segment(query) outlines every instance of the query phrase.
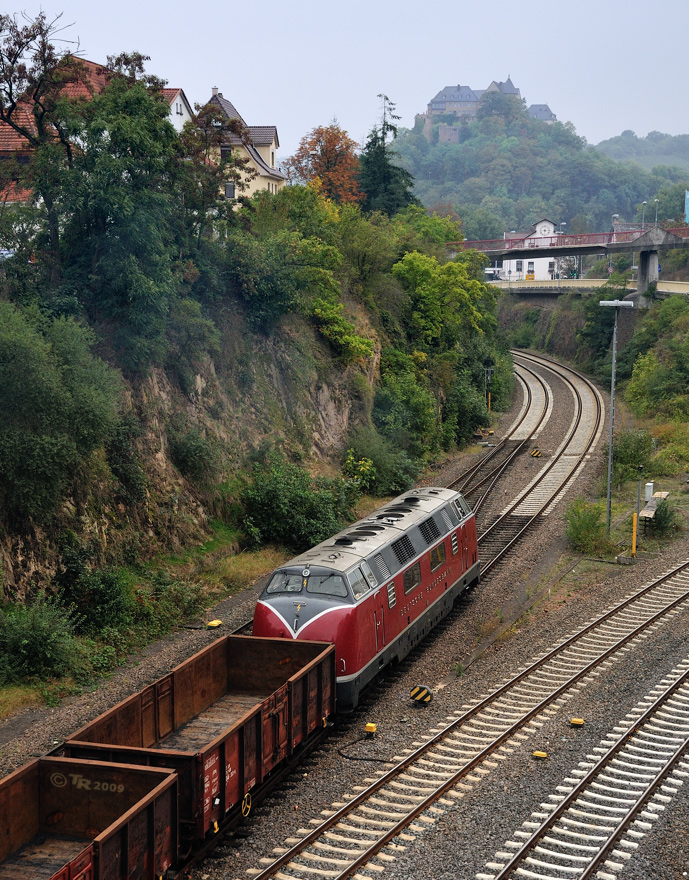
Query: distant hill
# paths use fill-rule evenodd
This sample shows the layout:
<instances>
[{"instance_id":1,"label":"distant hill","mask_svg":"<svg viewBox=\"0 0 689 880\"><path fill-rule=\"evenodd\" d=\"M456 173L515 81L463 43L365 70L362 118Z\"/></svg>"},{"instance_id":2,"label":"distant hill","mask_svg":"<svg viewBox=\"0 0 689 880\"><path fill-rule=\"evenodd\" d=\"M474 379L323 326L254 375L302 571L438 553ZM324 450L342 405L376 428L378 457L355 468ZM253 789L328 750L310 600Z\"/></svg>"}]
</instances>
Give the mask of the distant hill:
<instances>
[{"instance_id":1,"label":"distant hill","mask_svg":"<svg viewBox=\"0 0 689 880\"><path fill-rule=\"evenodd\" d=\"M469 239L501 238L506 230L525 231L544 216L573 233L609 230L613 214L626 221L642 220L642 202L659 198L659 222L683 217L685 188L689 188L689 164L682 168L674 157L671 163L651 162L652 171L641 166L634 155L634 161L621 161L587 144L570 123L548 123L530 117L522 102L501 94L482 104L475 120L459 120L449 115L419 118L413 130L401 129L394 145L401 163L415 178L414 192L425 207L442 215L455 215L462 221L464 234ZM617 139L637 143L655 142L652 135L639 141L630 131ZM660 135L674 145L683 139ZM689 162L689 136L685 136L686 155Z\"/></svg>"},{"instance_id":2,"label":"distant hill","mask_svg":"<svg viewBox=\"0 0 689 880\"><path fill-rule=\"evenodd\" d=\"M660 165L680 167L685 170L689 170L689 134L673 136L656 131L652 131L646 137L639 137L631 130L625 130L621 135L601 142L594 147L608 156L617 160L628 161L635 161L644 168L648 170Z\"/></svg>"}]
</instances>

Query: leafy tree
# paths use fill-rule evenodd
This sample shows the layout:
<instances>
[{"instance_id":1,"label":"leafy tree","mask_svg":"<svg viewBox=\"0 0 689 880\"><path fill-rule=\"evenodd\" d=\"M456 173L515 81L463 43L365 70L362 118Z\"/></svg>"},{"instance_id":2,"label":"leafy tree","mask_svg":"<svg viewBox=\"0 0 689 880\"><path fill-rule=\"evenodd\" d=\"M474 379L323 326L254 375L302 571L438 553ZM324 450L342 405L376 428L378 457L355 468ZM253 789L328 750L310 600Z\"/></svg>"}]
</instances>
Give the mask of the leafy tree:
<instances>
[{"instance_id":1,"label":"leafy tree","mask_svg":"<svg viewBox=\"0 0 689 880\"><path fill-rule=\"evenodd\" d=\"M75 158L62 201L66 217L62 245L66 284L74 288L94 321L116 320L123 363L136 370L160 357L170 299L175 287L173 273L173 227L176 139L165 104L139 79L132 83L127 76L114 75L108 87L83 108L84 123L79 135L82 146Z\"/></svg>"},{"instance_id":2,"label":"leafy tree","mask_svg":"<svg viewBox=\"0 0 689 880\"><path fill-rule=\"evenodd\" d=\"M357 203L363 198L357 180L358 162L356 152L357 144L334 120L329 126L319 126L302 138L295 154L282 163L290 182L303 183L314 182L325 197L339 203Z\"/></svg>"},{"instance_id":3,"label":"leafy tree","mask_svg":"<svg viewBox=\"0 0 689 880\"><path fill-rule=\"evenodd\" d=\"M93 335L70 319L47 321L36 317L31 321L10 304L0 302L0 496L3 510L12 522L21 523L30 518L47 519L62 497L80 462L106 441L117 422L120 385L116 372L90 354Z\"/></svg>"},{"instance_id":4,"label":"leafy tree","mask_svg":"<svg viewBox=\"0 0 689 880\"><path fill-rule=\"evenodd\" d=\"M52 41L61 31L60 15L51 20L42 12L34 17L0 14L0 121L10 128L26 146L26 154L3 170L2 187L15 182L20 189L29 190L39 198L46 215L53 274L57 271L60 230L58 200L64 185L64 174L73 163L75 155L71 133L73 108L66 96L66 90L70 85L86 97L92 89L88 82L84 64L67 49L58 50Z\"/></svg>"},{"instance_id":5,"label":"leafy tree","mask_svg":"<svg viewBox=\"0 0 689 880\"><path fill-rule=\"evenodd\" d=\"M372 128L359 160L359 186L364 194L363 205L365 211L379 211L390 216L409 205L416 203L416 199L412 192L413 178L410 172L394 163L395 152L389 146L388 137L395 139L397 135L396 121L400 118L394 112L395 106L386 95L380 95L383 110L381 124Z\"/></svg>"},{"instance_id":6,"label":"leafy tree","mask_svg":"<svg viewBox=\"0 0 689 880\"><path fill-rule=\"evenodd\" d=\"M179 137L179 162L177 174L180 213L182 221L181 231L183 235L192 235L197 248L205 236L211 235L214 224L219 219L234 226L234 211L235 199L225 199L226 184L234 185L235 194L241 194L257 173L250 165L248 158L243 158L230 146L233 137L245 142L249 135L240 119L230 119L215 105L197 106L195 116L186 123Z\"/></svg>"},{"instance_id":7,"label":"leafy tree","mask_svg":"<svg viewBox=\"0 0 689 880\"><path fill-rule=\"evenodd\" d=\"M440 265L435 258L412 251L392 268L393 273L410 295L411 312L409 317L413 338L426 346L437 346L442 334L456 340L457 334L468 331L483 334L485 327L484 316L478 307L490 294L481 282L469 278L466 266L454 262Z\"/></svg>"},{"instance_id":8,"label":"leafy tree","mask_svg":"<svg viewBox=\"0 0 689 880\"><path fill-rule=\"evenodd\" d=\"M527 117L525 102L514 95L486 91L481 97L477 111L477 120L485 120L496 116L509 124Z\"/></svg>"}]
</instances>

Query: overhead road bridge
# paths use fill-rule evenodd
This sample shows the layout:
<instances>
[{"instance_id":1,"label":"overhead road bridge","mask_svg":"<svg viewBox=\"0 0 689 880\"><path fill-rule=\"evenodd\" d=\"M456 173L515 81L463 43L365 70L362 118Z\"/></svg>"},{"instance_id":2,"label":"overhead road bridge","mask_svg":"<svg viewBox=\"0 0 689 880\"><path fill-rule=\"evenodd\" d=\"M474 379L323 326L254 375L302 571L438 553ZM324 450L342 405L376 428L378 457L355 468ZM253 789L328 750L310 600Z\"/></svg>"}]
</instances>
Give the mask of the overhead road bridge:
<instances>
[{"instance_id":1,"label":"overhead road bridge","mask_svg":"<svg viewBox=\"0 0 689 880\"><path fill-rule=\"evenodd\" d=\"M639 252L638 273L636 293L643 296L651 283L658 283L658 255L660 251L681 248L689 248L689 226L666 230L655 224L649 228L599 233L573 234L556 233L550 236L516 238L450 243L447 248L455 255L462 250L474 249L484 253L492 259L531 259L537 257L557 257L598 255L602 257L616 253Z\"/></svg>"},{"instance_id":2,"label":"overhead road bridge","mask_svg":"<svg viewBox=\"0 0 689 880\"><path fill-rule=\"evenodd\" d=\"M572 290L596 290L608 284L610 279L582 279L523 280L515 281L489 281L489 286L523 295L549 295L556 296ZM662 296L679 294L689 297L689 282L669 281L658 281L656 291L657 295ZM629 293L637 292L637 281L626 283L626 288Z\"/></svg>"}]
</instances>

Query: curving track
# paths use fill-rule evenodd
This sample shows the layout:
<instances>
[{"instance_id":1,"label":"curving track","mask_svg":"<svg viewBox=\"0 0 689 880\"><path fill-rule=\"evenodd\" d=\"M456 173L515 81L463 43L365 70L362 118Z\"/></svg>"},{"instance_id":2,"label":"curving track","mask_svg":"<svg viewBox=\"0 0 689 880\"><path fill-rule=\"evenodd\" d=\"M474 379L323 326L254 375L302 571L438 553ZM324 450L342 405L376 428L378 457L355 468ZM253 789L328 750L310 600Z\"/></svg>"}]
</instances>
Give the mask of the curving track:
<instances>
[{"instance_id":1,"label":"curving track","mask_svg":"<svg viewBox=\"0 0 689 880\"><path fill-rule=\"evenodd\" d=\"M523 368L528 364L555 372L571 392L574 402L574 414L567 433L551 459L547 460L528 486L512 500L505 510L491 523L478 533L482 563L482 577L497 564L541 517L549 515L573 483L587 462L602 433L605 410L600 392L586 377L572 369L558 365L546 358L514 351L515 363ZM551 409L552 396L546 393L540 406L531 406L533 425L519 422L510 429L509 436L512 441L522 441L522 432L530 431L518 451L523 452L524 446L536 438ZM474 471L466 486L470 491L478 475ZM487 493L481 496L475 509L479 509L486 497ZM494 488L496 480L491 480L490 489Z\"/></svg>"}]
</instances>

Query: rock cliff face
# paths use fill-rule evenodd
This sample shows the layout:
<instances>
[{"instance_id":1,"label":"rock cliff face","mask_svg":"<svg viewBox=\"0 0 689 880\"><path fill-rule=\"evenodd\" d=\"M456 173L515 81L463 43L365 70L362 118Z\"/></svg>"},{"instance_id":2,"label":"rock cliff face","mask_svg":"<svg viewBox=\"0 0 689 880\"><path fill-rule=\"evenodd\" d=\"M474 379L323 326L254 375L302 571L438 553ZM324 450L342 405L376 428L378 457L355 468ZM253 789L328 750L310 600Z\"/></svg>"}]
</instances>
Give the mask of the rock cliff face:
<instances>
[{"instance_id":1,"label":"rock cliff face","mask_svg":"<svg viewBox=\"0 0 689 880\"><path fill-rule=\"evenodd\" d=\"M177 551L208 536L208 518L216 514L217 486L245 468L251 454L274 446L313 464L341 458L351 426L367 417L379 353L367 364L343 368L307 325L294 316L284 322L270 338L250 334L237 314L227 313L221 327L221 349L213 359L196 365L194 373L181 380L173 368L154 368L148 376L127 385L125 407L135 416L136 430L130 445L119 452L140 470L140 493L134 498L122 483L123 477L112 464L111 451L99 450L75 477L72 490L51 523L27 526L21 533L0 535L3 596L21 599L48 585L60 564L61 548L78 541L96 565L144 560L161 551ZM175 443L191 436L202 439L201 452L213 457L213 471L206 478L187 472L175 452Z\"/></svg>"}]
</instances>

